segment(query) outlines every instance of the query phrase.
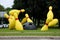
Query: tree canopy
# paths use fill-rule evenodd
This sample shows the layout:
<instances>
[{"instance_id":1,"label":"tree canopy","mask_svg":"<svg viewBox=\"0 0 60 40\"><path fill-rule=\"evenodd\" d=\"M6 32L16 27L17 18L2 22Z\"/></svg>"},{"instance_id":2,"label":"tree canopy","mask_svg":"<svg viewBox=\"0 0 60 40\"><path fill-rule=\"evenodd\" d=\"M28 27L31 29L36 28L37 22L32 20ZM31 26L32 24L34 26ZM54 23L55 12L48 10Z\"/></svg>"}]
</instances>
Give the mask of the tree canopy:
<instances>
[{"instance_id":1,"label":"tree canopy","mask_svg":"<svg viewBox=\"0 0 60 40\"><path fill-rule=\"evenodd\" d=\"M0 7L0 11L4 11L4 8L1 4Z\"/></svg>"},{"instance_id":2,"label":"tree canopy","mask_svg":"<svg viewBox=\"0 0 60 40\"><path fill-rule=\"evenodd\" d=\"M29 14L30 15L31 15L36 18L40 17L40 19L42 19L46 18L46 15L48 11L48 8L50 5L53 6L53 11L55 16L57 17L56 14L60 15L59 14L59 10L60 10L59 6L60 4L59 3L60 1L58 0L59 1L55 0L15 0L14 2L13 9L20 9L24 8Z\"/></svg>"},{"instance_id":3,"label":"tree canopy","mask_svg":"<svg viewBox=\"0 0 60 40\"><path fill-rule=\"evenodd\" d=\"M38 20L38 23L40 19L45 20L46 18L47 13L49 10L48 11L49 6L53 6L53 9L54 17L60 19L60 0L14 0L13 10L14 9L22 9L22 8L26 10L26 11L30 16L31 17L32 17ZM22 15L23 15L23 14L22 13ZM59 23L60 23L60 22L59 21Z\"/></svg>"}]
</instances>

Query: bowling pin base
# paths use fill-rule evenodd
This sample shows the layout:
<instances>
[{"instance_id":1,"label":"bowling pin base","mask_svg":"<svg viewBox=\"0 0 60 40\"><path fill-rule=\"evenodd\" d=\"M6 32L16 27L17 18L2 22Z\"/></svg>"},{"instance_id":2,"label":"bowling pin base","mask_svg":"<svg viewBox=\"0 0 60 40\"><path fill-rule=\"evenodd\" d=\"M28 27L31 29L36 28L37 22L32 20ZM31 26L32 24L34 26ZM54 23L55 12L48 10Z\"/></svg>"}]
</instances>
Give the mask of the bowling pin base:
<instances>
[{"instance_id":1,"label":"bowling pin base","mask_svg":"<svg viewBox=\"0 0 60 40\"><path fill-rule=\"evenodd\" d=\"M48 25L44 25L41 29L41 31L47 31L48 29Z\"/></svg>"},{"instance_id":2,"label":"bowling pin base","mask_svg":"<svg viewBox=\"0 0 60 40\"><path fill-rule=\"evenodd\" d=\"M18 30L23 30L23 26L22 25L19 21L20 20L16 20L16 22L15 29Z\"/></svg>"},{"instance_id":3,"label":"bowling pin base","mask_svg":"<svg viewBox=\"0 0 60 40\"><path fill-rule=\"evenodd\" d=\"M13 25L8 24L10 25L8 26L10 30L15 29L15 26Z\"/></svg>"}]
</instances>

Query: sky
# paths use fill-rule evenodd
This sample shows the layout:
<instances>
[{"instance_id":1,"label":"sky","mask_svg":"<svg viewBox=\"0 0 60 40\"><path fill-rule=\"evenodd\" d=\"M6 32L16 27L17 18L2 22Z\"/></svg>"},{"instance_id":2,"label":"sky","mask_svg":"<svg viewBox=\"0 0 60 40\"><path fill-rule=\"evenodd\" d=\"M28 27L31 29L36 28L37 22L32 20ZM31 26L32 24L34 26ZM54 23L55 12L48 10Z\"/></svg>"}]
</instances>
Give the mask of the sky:
<instances>
[{"instance_id":1,"label":"sky","mask_svg":"<svg viewBox=\"0 0 60 40\"><path fill-rule=\"evenodd\" d=\"M1 5L5 8L9 7L12 8L12 6L14 3L13 4L14 0L0 0L0 5Z\"/></svg>"}]
</instances>

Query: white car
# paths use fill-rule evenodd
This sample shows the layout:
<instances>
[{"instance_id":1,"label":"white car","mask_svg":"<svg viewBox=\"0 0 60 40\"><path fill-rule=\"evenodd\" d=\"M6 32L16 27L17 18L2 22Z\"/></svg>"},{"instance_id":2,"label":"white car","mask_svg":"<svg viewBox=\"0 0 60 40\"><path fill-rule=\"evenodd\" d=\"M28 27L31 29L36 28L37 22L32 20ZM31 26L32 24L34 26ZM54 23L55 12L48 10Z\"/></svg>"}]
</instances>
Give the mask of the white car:
<instances>
[{"instance_id":1,"label":"white car","mask_svg":"<svg viewBox=\"0 0 60 40\"><path fill-rule=\"evenodd\" d=\"M2 26L4 25L0 25L0 28L4 27Z\"/></svg>"},{"instance_id":2,"label":"white car","mask_svg":"<svg viewBox=\"0 0 60 40\"><path fill-rule=\"evenodd\" d=\"M3 24L3 27L6 28L8 27L8 24Z\"/></svg>"},{"instance_id":3,"label":"white car","mask_svg":"<svg viewBox=\"0 0 60 40\"><path fill-rule=\"evenodd\" d=\"M8 24L2 24L1 23L0 28L8 28Z\"/></svg>"}]
</instances>

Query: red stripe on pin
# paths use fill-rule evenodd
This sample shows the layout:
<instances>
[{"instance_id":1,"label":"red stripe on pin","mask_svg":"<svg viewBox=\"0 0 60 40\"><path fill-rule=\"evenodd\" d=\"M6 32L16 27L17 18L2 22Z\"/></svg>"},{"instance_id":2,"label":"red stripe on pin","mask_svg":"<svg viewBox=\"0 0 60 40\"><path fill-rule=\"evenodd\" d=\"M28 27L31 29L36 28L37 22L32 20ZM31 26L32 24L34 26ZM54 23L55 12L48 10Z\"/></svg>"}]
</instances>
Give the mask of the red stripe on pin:
<instances>
[{"instance_id":1,"label":"red stripe on pin","mask_svg":"<svg viewBox=\"0 0 60 40\"><path fill-rule=\"evenodd\" d=\"M18 20L18 18L14 19L17 20Z\"/></svg>"},{"instance_id":2,"label":"red stripe on pin","mask_svg":"<svg viewBox=\"0 0 60 40\"><path fill-rule=\"evenodd\" d=\"M48 25L48 23L45 24Z\"/></svg>"}]
</instances>

